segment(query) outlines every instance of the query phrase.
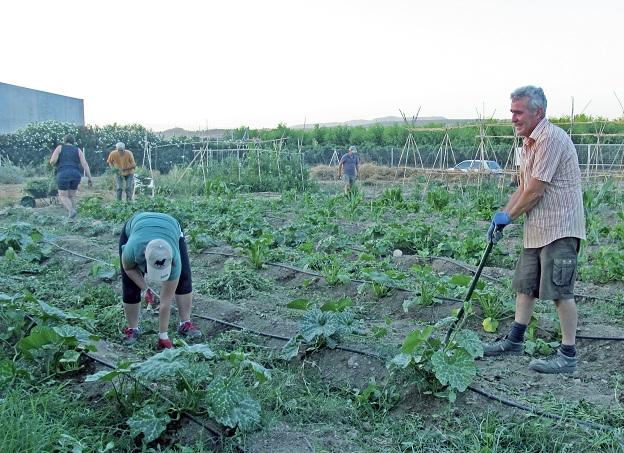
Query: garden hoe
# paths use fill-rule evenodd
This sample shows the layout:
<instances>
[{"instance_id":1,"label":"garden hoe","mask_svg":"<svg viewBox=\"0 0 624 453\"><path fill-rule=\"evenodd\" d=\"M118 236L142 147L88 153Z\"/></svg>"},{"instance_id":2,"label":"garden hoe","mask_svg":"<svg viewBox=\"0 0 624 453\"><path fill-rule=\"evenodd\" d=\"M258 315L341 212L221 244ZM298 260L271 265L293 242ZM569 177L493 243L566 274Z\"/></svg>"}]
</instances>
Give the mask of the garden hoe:
<instances>
[{"instance_id":1,"label":"garden hoe","mask_svg":"<svg viewBox=\"0 0 624 453\"><path fill-rule=\"evenodd\" d=\"M472 295L477 284L483 269L494 246L502 237L502 229L497 228L493 233L491 241L489 240L478 267L472 280L462 306L459 311L455 320L449 329L444 340L444 345L448 344L450 338L464 314L466 305L471 298Z\"/></svg>"}]
</instances>

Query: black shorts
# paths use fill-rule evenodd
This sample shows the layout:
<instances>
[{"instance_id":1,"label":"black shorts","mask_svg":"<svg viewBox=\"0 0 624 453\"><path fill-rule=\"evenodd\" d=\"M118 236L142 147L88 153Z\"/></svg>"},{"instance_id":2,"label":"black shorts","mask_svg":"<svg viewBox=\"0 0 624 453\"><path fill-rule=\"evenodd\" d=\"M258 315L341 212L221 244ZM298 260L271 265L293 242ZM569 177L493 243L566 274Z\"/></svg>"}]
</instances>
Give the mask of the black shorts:
<instances>
[{"instance_id":1,"label":"black shorts","mask_svg":"<svg viewBox=\"0 0 624 453\"><path fill-rule=\"evenodd\" d=\"M579 238L567 237L558 239L541 248L524 248L518 260L512 284L513 289L517 292L546 300L574 299L574 286L576 274L577 259L580 243Z\"/></svg>"},{"instance_id":2,"label":"black shorts","mask_svg":"<svg viewBox=\"0 0 624 453\"><path fill-rule=\"evenodd\" d=\"M122 245L126 244L128 240L125 230L125 223L120 236L118 249L119 255L122 280L122 293L123 302L127 304L138 304L141 300L141 290L130 278L124 271L122 261ZM179 240L179 245L181 261L181 272L175 294L180 295L185 295L192 292L192 280L190 264L187 247L183 234Z\"/></svg>"},{"instance_id":3,"label":"black shorts","mask_svg":"<svg viewBox=\"0 0 624 453\"><path fill-rule=\"evenodd\" d=\"M80 185L81 177L82 176L73 173L69 174L61 174L57 175L57 182L58 190L64 190L62 191L73 190L77 190L79 183Z\"/></svg>"}]
</instances>

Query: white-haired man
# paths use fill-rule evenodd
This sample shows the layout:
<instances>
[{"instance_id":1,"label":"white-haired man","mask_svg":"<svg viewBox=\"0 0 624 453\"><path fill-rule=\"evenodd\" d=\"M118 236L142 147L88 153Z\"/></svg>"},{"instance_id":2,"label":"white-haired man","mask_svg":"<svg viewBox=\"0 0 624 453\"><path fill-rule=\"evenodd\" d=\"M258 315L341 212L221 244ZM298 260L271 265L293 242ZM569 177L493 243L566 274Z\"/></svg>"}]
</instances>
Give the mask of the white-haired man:
<instances>
[{"instance_id":1,"label":"white-haired man","mask_svg":"<svg viewBox=\"0 0 624 453\"><path fill-rule=\"evenodd\" d=\"M504 210L495 214L488 232L490 240L495 229L501 230L513 220L524 215L524 245L517 264L512 286L516 292L515 320L507 336L499 341L484 345L484 355L519 354L523 351L524 333L531 319L536 298L554 301L559 317L562 336L560 349L551 357L533 360L529 366L533 370L544 373L573 373L577 367L577 357L575 343L578 318L574 296L574 285L580 240L586 238L580 170L576 150L568 134L560 128L550 123L545 117L547 102L542 89L534 86L524 86L511 93L511 105L512 123L518 136L524 137L518 190L511 196Z\"/></svg>"},{"instance_id":2,"label":"white-haired man","mask_svg":"<svg viewBox=\"0 0 624 453\"><path fill-rule=\"evenodd\" d=\"M124 142L118 142L115 149L110 152L107 161L108 165L113 168L116 174L116 192L117 200L121 201L123 192L125 189L126 197L126 201L132 201L134 188L134 174L136 165L133 154L130 150L126 150Z\"/></svg>"}]
</instances>

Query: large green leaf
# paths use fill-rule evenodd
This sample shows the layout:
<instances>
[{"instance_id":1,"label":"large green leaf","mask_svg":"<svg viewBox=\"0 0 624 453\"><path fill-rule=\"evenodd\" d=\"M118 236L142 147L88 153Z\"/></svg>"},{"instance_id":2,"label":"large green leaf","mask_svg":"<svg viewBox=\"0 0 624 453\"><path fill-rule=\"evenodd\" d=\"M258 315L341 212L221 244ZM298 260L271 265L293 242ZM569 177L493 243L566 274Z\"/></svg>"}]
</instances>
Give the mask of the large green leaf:
<instances>
[{"instance_id":1,"label":"large green leaf","mask_svg":"<svg viewBox=\"0 0 624 453\"><path fill-rule=\"evenodd\" d=\"M0 389L6 385L11 383L15 379L21 379L26 380L31 378L30 373L26 370L19 367L13 361L9 360L0 360Z\"/></svg>"},{"instance_id":2,"label":"large green leaf","mask_svg":"<svg viewBox=\"0 0 624 453\"><path fill-rule=\"evenodd\" d=\"M11 307L3 306L0 316L5 327L4 331L0 331L0 339L8 340L15 336L16 340L24 334L24 332L27 319L22 311Z\"/></svg>"},{"instance_id":3,"label":"large green leaf","mask_svg":"<svg viewBox=\"0 0 624 453\"><path fill-rule=\"evenodd\" d=\"M137 376L151 381L173 376L186 367L185 361L179 360L179 356L183 353L181 348L176 348L174 349L167 349L151 357L145 361L135 366L134 370Z\"/></svg>"},{"instance_id":4,"label":"large green leaf","mask_svg":"<svg viewBox=\"0 0 624 453\"><path fill-rule=\"evenodd\" d=\"M451 351L438 350L432 356L431 361L436 377L442 385L448 385L453 389L463 392L473 382L477 369L474 360L467 352L461 349L449 350Z\"/></svg>"},{"instance_id":5,"label":"large green leaf","mask_svg":"<svg viewBox=\"0 0 624 453\"><path fill-rule=\"evenodd\" d=\"M47 345L57 345L59 346L68 343L74 346L78 343L74 338L68 339L61 336L52 328L45 326L37 326L31 330L30 335L20 340L17 344L18 349L29 358L32 358L32 352Z\"/></svg>"},{"instance_id":6,"label":"large green leaf","mask_svg":"<svg viewBox=\"0 0 624 453\"><path fill-rule=\"evenodd\" d=\"M67 352L66 350L61 358L60 357L59 363L61 363L73 365L77 365L79 361L81 354L79 351L73 350L67 350Z\"/></svg>"},{"instance_id":7,"label":"large green leaf","mask_svg":"<svg viewBox=\"0 0 624 453\"><path fill-rule=\"evenodd\" d=\"M477 334L473 331L469 330L461 330L455 335L454 340L458 346L464 349L474 358L483 356L483 345L480 339Z\"/></svg>"},{"instance_id":8,"label":"large green leaf","mask_svg":"<svg viewBox=\"0 0 624 453\"><path fill-rule=\"evenodd\" d=\"M90 382L101 381L105 382L112 381L116 377L122 374L119 370L115 369L111 370L103 370L93 374L86 376L85 382Z\"/></svg>"},{"instance_id":9,"label":"large green leaf","mask_svg":"<svg viewBox=\"0 0 624 453\"><path fill-rule=\"evenodd\" d=\"M37 301L42 311L47 318L55 319L60 320L66 320L77 319L77 316L72 314L67 313L42 301Z\"/></svg>"},{"instance_id":10,"label":"large green leaf","mask_svg":"<svg viewBox=\"0 0 624 453\"><path fill-rule=\"evenodd\" d=\"M206 359L213 359L216 355L208 345L204 344L195 344L193 345L188 345L183 348L185 353L196 354L203 356Z\"/></svg>"},{"instance_id":11,"label":"large green leaf","mask_svg":"<svg viewBox=\"0 0 624 453\"><path fill-rule=\"evenodd\" d=\"M280 356L282 359L289 360L297 356L298 355L301 341L301 337L299 335L292 338L285 344L280 353Z\"/></svg>"},{"instance_id":12,"label":"large green leaf","mask_svg":"<svg viewBox=\"0 0 624 453\"><path fill-rule=\"evenodd\" d=\"M248 430L256 426L260 423L260 404L251 397L240 378L236 377L227 379L222 376L216 376L209 385L206 391L206 401L209 413L215 420L224 425L233 428L237 426L243 430Z\"/></svg>"},{"instance_id":13,"label":"large green leaf","mask_svg":"<svg viewBox=\"0 0 624 453\"><path fill-rule=\"evenodd\" d=\"M131 417L127 422L131 432L132 436L136 436L142 433L144 434L144 443L148 443L158 438L166 428L171 419L167 414L161 414L152 406L145 406Z\"/></svg>"},{"instance_id":14,"label":"large green leaf","mask_svg":"<svg viewBox=\"0 0 624 453\"><path fill-rule=\"evenodd\" d=\"M421 330L417 329L410 333L404 340L401 350L401 352L408 354L412 354L418 346L422 344L427 341L433 331L433 326L428 326Z\"/></svg>"},{"instance_id":15,"label":"large green leaf","mask_svg":"<svg viewBox=\"0 0 624 453\"><path fill-rule=\"evenodd\" d=\"M248 367L252 369L256 378L260 382L264 382L271 379L271 372L263 366L257 362L250 360L246 359L241 362L241 366Z\"/></svg>"},{"instance_id":16,"label":"large green leaf","mask_svg":"<svg viewBox=\"0 0 624 453\"><path fill-rule=\"evenodd\" d=\"M330 301L324 304L320 307L320 311L324 311L341 312L353 305L351 298L347 297L342 297L341 299L335 300Z\"/></svg>"},{"instance_id":17,"label":"large green leaf","mask_svg":"<svg viewBox=\"0 0 624 453\"><path fill-rule=\"evenodd\" d=\"M364 276L374 283L387 286L392 285L393 279L388 275L386 273L373 270L366 270L362 272Z\"/></svg>"},{"instance_id":18,"label":"large green leaf","mask_svg":"<svg viewBox=\"0 0 624 453\"><path fill-rule=\"evenodd\" d=\"M66 325L57 326L53 327L54 331L60 336L66 339L74 339L81 343L88 344L93 342L99 340L99 337L78 326L69 325L65 324Z\"/></svg>"},{"instance_id":19,"label":"large green leaf","mask_svg":"<svg viewBox=\"0 0 624 453\"><path fill-rule=\"evenodd\" d=\"M339 331L340 327L333 312L323 312L318 309L313 309L306 313L301 322L300 334L307 343L313 343L319 338L327 339Z\"/></svg>"},{"instance_id":20,"label":"large green leaf","mask_svg":"<svg viewBox=\"0 0 624 453\"><path fill-rule=\"evenodd\" d=\"M455 274L450 280L451 283L459 286L468 287L471 285L473 277L468 276L460 274ZM485 284L480 280L476 285L476 289L482 290L485 288Z\"/></svg>"},{"instance_id":21,"label":"large green leaf","mask_svg":"<svg viewBox=\"0 0 624 453\"><path fill-rule=\"evenodd\" d=\"M393 365L403 369L407 367L412 361L413 360L411 354L401 353L393 357L393 358L390 363Z\"/></svg>"},{"instance_id":22,"label":"large green leaf","mask_svg":"<svg viewBox=\"0 0 624 453\"><path fill-rule=\"evenodd\" d=\"M299 298L301 299L295 299L288 303L287 306L288 308L302 310L307 310L313 305L309 300L304 298Z\"/></svg>"}]
</instances>

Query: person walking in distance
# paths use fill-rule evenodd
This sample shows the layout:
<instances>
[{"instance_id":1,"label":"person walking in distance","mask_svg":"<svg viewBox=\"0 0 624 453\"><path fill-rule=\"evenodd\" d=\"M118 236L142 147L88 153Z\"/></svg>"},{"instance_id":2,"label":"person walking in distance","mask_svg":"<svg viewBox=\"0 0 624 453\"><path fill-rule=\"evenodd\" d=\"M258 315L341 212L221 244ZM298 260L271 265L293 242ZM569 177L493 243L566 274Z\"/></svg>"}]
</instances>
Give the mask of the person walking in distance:
<instances>
[{"instance_id":1,"label":"person walking in distance","mask_svg":"<svg viewBox=\"0 0 624 453\"><path fill-rule=\"evenodd\" d=\"M338 178L341 179L344 168L345 189L344 187L345 194L348 194L353 188L359 173L359 157L355 146L350 146L347 153L342 156L338 165Z\"/></svg>"},{"instance_id":2,"label":"person walking in distance","mask_svg":"<svg viewBox=\"0 0 624 453\"><path fill-rule=\"evenodd\" d=\"M191 323L192 293L192 278L187 248L182 230L177 220L168 214L149 212L139 212L130 218L122 229L119 241L119 253L121 266L123 303L127 326L124 330L126 346L136 342L140 336L139 323L140 302L142 298L149 304L153 303L155 295L148 283L162 282L159 310L159 335L157 349L171 348L173 346L168 334L168 328L172 298L176 300L180 321L177 331L178 335L187 339L195 339L201 337L201 332Z\"/></svg>"},{"instance_id":3,"label":"person walking in distance","mask_svg":"<svg viewBox=\"0 0 624 453\"><path fill-rule=\"evenodd\" d=\"M134 176L136 165L133 154L130 150L126 150L124 142L118 142L116 145L116 149L111 151L107 159L107 163L115 172L116 176L115 180L117 200L121 201L123 192L125 190L127 203L128 202L132 201L134 188Z\"/></svg>"},{"instance_id":4,"label":"person walking in distance","mask_svg":"<svg viewBox=\"0 0 624 453\"><path fill-rule=\"evenodd\" d=\"M535 304L536 298L553 300L558 313L562 336L561 346L551 357L533 360L528 367L540 373L569 373L577 370L576 331L578 318L574 296L574 285L580 240L586 239L580 168L576 150L568 134L546 119L547 101L542 89L534 86L524 86L511 93L511 105L512 123L517 135L524 137L518 189L513 193L503 211L495 213L488 232L490 240L496 229L501 230L517 218L524 215L524 240L523 249L518 260L512 285L516 293L515 320L508 334L502 340L484 345L484 355L519 354L523 351L524 333L530 321Z\"/></svg>"},{"instance_id":5,"label":"person walking in distance","mask_svg":"<svg viewBox=\"0 0 624 453\"><path fill-rule=\"evenodd\" d=\"M89 188L93 186L93 182L89 166L85 158L83 151L75 145L75 140L72 134L67 134L63 140L63 144L57 146L54 150L49 161L51 165L56 167L56 173L59 196L59 199L65 208L69 219L75 219L77 212L76 193L82 177L83 171L87 175Z\"/></svg>"}]
</instances>

